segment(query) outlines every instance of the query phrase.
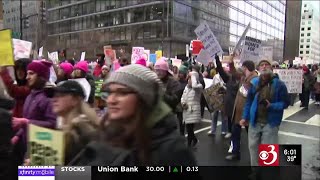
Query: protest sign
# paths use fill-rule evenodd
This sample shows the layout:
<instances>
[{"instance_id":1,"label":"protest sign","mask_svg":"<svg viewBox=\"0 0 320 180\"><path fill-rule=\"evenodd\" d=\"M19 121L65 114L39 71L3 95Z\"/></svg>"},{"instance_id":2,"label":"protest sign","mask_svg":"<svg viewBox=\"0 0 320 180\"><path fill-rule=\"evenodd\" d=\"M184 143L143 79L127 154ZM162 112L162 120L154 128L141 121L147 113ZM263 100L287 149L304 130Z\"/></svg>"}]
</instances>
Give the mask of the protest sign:
<instances>
[{"instance_id":1,"label":"protest sign","mask_svg":"<svg viewBox=\"0 0 320 180\"><path fill-rule=\"evenodd\" d=\"M86 52L82 52L81 54L80 61L84 61L85 59Z\"/></svg>"},{"instance_id":2,"label":"protest sign","mask_svg":"<svg viewBox=\"0 0 320 180\"><path fill-rule=\"evenodd\" d=\"M38 57L42 57L43 55L43 46L40 48L39 49Z\"/></svg>"},{"instance_id":3,"label":"protest sign","mask_svg":"<svg viewBox=\"0 0 320 180\"><path fill-rule=\"evenodd\" d=\"M236 45L233 49L233 54L239 54L240 47L243 40L244 40L247 33L250 27L251 23L249 23L246 28L242 35L238 41Z\"/></svg>"},{"instance_id":4,"label":"protest sign","mask_svg":"<svg viewBox=\"0 0 320 180\"><path fill-rule=\"evenodd\" d=\"M209 88L213 83L213 79L205 78L203 78L205 83L205 89Z\"/></svg>"},{"instance_id":5,"label":"protest sign","mask_svg":"<svg viewBox=\"0 0 320 180\"><path fill-rule=\"evenodd\" d=\"M50 73L49 82L53 84L55 84L55 83L57 80L57 76L53 66L51 66L50 69Z\"/></svg>"},{"instance_id":6,"label":"protest sign","mask_svg":"<svg viewBox=\"0 0 320 180\"><path fill-rule=\"evenodd\" d=\"M14 65L14 59L13 46L11 36L12 33L11 30L1 30L0 33L0 43L1 41L0 50L0 66L9 66Z\"/></svg>"},{"instance_id":7,"label":"protest sign","mask_svg":"<svg viewBox=\"0 0 320 180\"><path fill-rule=\"evenodd\" d=\"M142 57L148 62L150 58L150 50L144 50L143 55Z\"/></svg>"},{"instance_id":8,"label":"protest sign","mask_svg":"<svg viewBox=\"0 0 320 180\"><path fill-rule=\"evenodd\" d=\"M247 60L250 60L254 62L258 62L259 60L259 55L261 48L261 40L246 36L244 45L243 46L240 58L241 63Z\"/></svg>"},{"instance_id":9,"label":"protest sign","mask_svg":"<svg viewBox=\"0 0 320 180\"><path fill-rule=\"evenodd\" d=\"M48 57L49 55L48 59L52 60L54 64L58 64L59 60L58 53L56 50L56 52L48 53Z\"/></svg>"},{"instance_id":10,"label":"protest sign","mask_svg":"<svg viewBox=\"0 0 320 180\"><path fill-rule=\"evenodd\" d=\"M16 39L12 39L14 50L14 56L15 60L17 60L21 58L30 58L30 56L32 49L32 42Z\"/></svg>"},{"instance_id":11,"label":"protest sign","mask_svg":"<svg viewBox=\"0 0 320 180\"><path fill-rule=\"evenodd\" d=\"M262 48L261 46L260 56L260 60L268 60L272 61L273 59L273 47L271 46L263 46Z\"/></svg>"},{"instance_id":12,"label":"protest sign","mask_svg":"<svg viewBox=\"0 0 320 180\"><path fill-rule=\"evenodd\" d=\"M295 59L293 61L293 65L298 65L302 63L302 61L300 57L295 57Z\"/></svg>"},{"instance_id":13,"label":"protest sign","mask_svg":"<svg viewBox=\"0 0 320 180\"><path fill-rule=\"evenodd\" d=\"M156 56L157 58L156 54L150 54L150 58L149 62L152 62L154 65L156 62Z\"/></svg>"},{"instance_id":14,"label":"protest sign","mask_svg":"<svg viewBox=\"0 0 320 180\"><path fill-rule=\"evenodd\" d=\"M206 100L208 107L209 112L211 112L211 113L217 110L221 110L223 106L223 101L224 95L220 93L221 88L223 88L221 84L219 83L215 85L213 85L205 89L204 90L203 94Z\"/></svg>"},{"instance_id":15,"label":"protest sign","mask_svg":"<svg viewBox=\"0 0 320 180\"><path fill-rule=\"evenodd\" d=\"M182 60L180 59L172 58L172 64L173 66L177 66L178 68L179 69L182 63Z\"/></svg>"},{"instance_id":16,"label":"protest sign","mask_svg":"<svg viewBox=\"0 0 320 180\"><path fill-rule=\"evenodd\" d=\"M30 155L30 165L34 166L53 165L64 165L65 153L65 144L64 133L61 131L45 128L31 124L29 124L28 141L28 151Z\"/></svg>"},{"instance_id":17,"label":"protest sign","mask_svg":"<svg viewBox=\"0 0 320 180\"><path fill-rule=\"evenodd\" d=\"M75 79L68 79L72 81L77 81L82 87L85 93L85 101L88 101L90 95L91 89L91 87L89 83L86 79L87 78L79 78Z\"/></svg>"},{"instance_id":18,"label":"protest sign","mask_svg":"<svg viewBox=\"0 0 320 180\"><path fill-rule=\"evenodd\" d=\"M112 65L114 60L116 59L116 51L112 49L111 45L106 45L108 46L104 46L104 50L105 60L107 65Z\"/></svg>"},{"instance_id":19,"label":"protest sign","mask_svg":"<svg viewBox=\"0 0 320 180\"><path fill-rule=\"evenodd\" d=\"M206 21L204 21L196 28L194 32L204 45L204 49L208 52L211 58L214 58L216 54L220 54L220 56L223 52L223 51L220 45L210 28Z\"/></svg>"},{"instance_id":20,"label":"protest sign","mask_svg":"<svg viewBox=\"0 0 320 180\"><path fill-rule=\"evenodd\" d=\"M162 54L162 50L157 50L156 52L155 50L156 57L156 61L158 61L163 55Z\"/></svg>"},{"instance_id":21,"label":"protest sign","mask_svg":"<svg viewBox=\"0 0 320 180\"><path fill-rule=\"evenodd\" d=\"M136 62L137 61L143 57L144 51L144 47L133 47L132 49L131 64L135 64Z\"/></svg>"},{"instance_id":22,"label":"protest sign","mask_svg":"<svg viewBox=\"0 0 320 180\"><path fill-rule=\"evenodd\" d=\"M206 66L208 66L208 65L210 62L212 58L211 59L210 55L206 50L202 49L196 58L196 61Z\"/></svg>"},{"instance_id":23,"label":"protest sign","mask_svg":"<svg viewBox=\"0 0 320 180\"><path fill-rule=\"evenodd\" d=\"M273 72L278 74L281 81L282 80L285 84L287 88L288 92L289 93L302 93L302 86L303 72L302 70L290 69L274 69Z\"/></svg>"}]
</instances>

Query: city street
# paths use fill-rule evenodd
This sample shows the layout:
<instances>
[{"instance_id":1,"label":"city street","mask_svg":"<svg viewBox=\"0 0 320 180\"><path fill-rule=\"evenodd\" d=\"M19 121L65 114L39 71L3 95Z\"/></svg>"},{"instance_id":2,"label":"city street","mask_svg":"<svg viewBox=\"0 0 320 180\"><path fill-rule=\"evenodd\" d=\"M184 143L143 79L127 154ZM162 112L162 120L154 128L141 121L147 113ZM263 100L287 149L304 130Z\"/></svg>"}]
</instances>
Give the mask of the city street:
<instances>
[{"instance_id":1,"label":"city street","mask_svg":"<svg viewBox=\"0 0 320 180\"><path fill-rule=\"evenodd\" d=\"M279 138L279 144L302 144L302 179L319 179L320 177L320 134L320 108L315 105L313 101L310 102L309 110L305 110L299 107L300 101L291 106L285 111L283 121L280 127ZM221 123L218 122L217 136L213 137L208 136L207 133L210 129L210 122L211 122L208 111L206 111L205 117L199 126L198 125L195 131L196 135L199 140L195 153L200 166L250 166L250 161L248 149L247 133L243 128L241 143L241 160L232 162L225 160L229 146L229 140L220 135L221 129Z\"/></svg>"}]
</instances>

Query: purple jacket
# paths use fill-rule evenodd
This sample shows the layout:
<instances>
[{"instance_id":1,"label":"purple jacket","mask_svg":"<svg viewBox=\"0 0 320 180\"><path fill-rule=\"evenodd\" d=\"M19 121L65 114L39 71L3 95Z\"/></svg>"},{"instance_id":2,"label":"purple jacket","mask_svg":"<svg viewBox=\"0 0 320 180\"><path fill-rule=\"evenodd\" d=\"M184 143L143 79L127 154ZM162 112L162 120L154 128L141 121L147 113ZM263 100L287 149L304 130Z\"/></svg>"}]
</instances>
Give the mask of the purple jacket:
<instances>
[{"instance_id":1,"label":"purple jacket","mask_svg":"<svg viewBox=\"0 0 320 180\"><path fill-rule=\"evenodd\" d=\"M23 111L23 117L30 120L30 123L36 125L43 127L54 129L56 126L56 116L52 111L52 103L50 98L48 98L44 91L45 90L32 90L30 94L27 97L24 104Z\"/></svg>"}]
</instances>

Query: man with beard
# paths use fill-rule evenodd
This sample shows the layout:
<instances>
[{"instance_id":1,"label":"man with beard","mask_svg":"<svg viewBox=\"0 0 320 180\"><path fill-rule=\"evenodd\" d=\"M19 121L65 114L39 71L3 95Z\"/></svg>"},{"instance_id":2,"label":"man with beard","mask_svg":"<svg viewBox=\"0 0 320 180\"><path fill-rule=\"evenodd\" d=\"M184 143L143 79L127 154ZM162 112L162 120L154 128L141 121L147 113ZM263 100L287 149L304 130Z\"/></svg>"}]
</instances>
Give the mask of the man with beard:
<instances>
[{"instance_id":1,"label":"man with beard","mask_svg":"<svg viewBox=\"0 0 320 180\"><path fill-rule=\"evenodd\" d=\"M251 83L252 85L248 91L246 103L243 110L242 119L239 124L243 126L250 122L249 126L248 135L248 143L250 154L251 162L251 166L258 166L258 156L259 158L258 150L260 144L278 144L278 135L279 127L281 123L283 117L284 109L286 109L290 103L287 89L286 85L274 75L272 70L271 63L266 60L261 60L258 65L260 76L252 79ZM258 172L256 170L258 169L253 169L253 173L252 176L256 176Z\"/></svg>"},{"instance_id":2,"label":"man with beard","mask_svg":"<svg viewBox=\"0 0 320 180\"><path fill-rule=\"evenodd\" d=\"M184 142L184 137L180 136L177 130L176 116L171 112L170 108L162 99L162 83L155 73L140 65L133 64L120 68L119 70L112 73L106 82L106 91L108 95L106 101L108 109L107 113L101 122L101 142L97 143L93 142L88 145L69 165L109 165L118 166L125 165L127 166L138 165L142 166L147 165L182 165L187 166L196 165L195 159L192 153L186 146Z\"/></svg>"}]
</instances>

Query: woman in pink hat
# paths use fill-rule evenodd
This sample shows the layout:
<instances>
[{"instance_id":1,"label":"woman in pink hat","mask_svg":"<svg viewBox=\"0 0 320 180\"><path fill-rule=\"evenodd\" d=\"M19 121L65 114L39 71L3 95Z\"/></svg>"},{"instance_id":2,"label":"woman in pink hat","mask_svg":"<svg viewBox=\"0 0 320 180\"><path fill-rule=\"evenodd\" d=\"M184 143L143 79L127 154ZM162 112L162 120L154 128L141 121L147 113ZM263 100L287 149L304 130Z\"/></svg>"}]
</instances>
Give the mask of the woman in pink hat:
<instances>
[{"instance_id":1,"label":"woman in pink hat","mask_svg":"<svg viewBox=\"0 0 320 180\"><path fill-rule=\"evenodd\" d=\"M71 63L68 62L64 62L60 64L58 69L57 76L57 80L56 84L57 84L62 81L64 81L70 79L71 79L71 75L73 71L73 67Z\"/></svg>"},{"instance_id":2,"label":"woman in pink hat","mask_svg":"<svg viewBox=\"0 0 320 180\"><path fill-rule=\"evenodd\" d=\"M155 64L154 68L157 75L164 85L164 93L165 91L164 97L164 101L170 106L173 111L174 113L175 111L175 110L180 101L178 97L179 86L179 82L173 78L173 72L169 69L169 65L168 64L165 60L161 59L155 63Z\"/></svg>"}]
</instances>

